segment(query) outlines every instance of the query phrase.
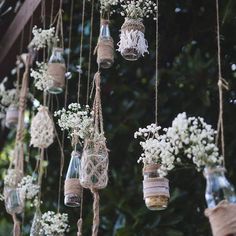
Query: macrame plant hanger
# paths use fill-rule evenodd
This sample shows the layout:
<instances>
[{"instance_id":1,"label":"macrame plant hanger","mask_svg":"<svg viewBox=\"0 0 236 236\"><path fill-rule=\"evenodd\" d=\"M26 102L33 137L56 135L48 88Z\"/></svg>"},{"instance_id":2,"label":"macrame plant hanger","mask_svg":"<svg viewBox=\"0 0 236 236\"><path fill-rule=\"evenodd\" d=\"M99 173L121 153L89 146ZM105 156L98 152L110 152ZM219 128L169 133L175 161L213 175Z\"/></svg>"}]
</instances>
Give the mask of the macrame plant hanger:
<instances>
[{"instance_id":1,"label":"macrame plant hanger","mask_svg":"<svg viewBox=\"0 0 236 236\"><path fill-rule=\"evenodd\" d=\"M205 210L205 214L209 219L211 226L213 236L230 235L235 235L236 231L236 214L235 216L236 208L236 204L229 202L225 200L220 202L217 206L213 208L209 208ZM216 145L220 145L223 158L223 166L225 169L225 150L224 129L224 122L223 117L224 109L223 105L224 105L223 91L228 89L228 83L222 76L221 48L220 37L220 23L219 4L219 0L216 0L216 6L217 40L217 49L218 71L218 81L217 86L218 84L219 102L219 114L217 128Z\"/></svg>"}]
</instances>

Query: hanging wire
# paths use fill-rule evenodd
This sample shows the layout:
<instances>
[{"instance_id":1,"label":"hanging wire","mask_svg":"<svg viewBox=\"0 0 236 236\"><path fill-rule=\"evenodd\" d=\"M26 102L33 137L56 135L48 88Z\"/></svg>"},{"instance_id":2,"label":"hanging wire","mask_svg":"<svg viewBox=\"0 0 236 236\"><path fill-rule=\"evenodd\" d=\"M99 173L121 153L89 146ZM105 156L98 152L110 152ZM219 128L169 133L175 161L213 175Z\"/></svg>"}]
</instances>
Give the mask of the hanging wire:
<instances>
[{"instance_id":1,"label":"hanging wire","mask_svg":"<svg viewBox=\"0 0 236 236\"><path fill-rule=\"evenodd\" d=\"M222 74L222 70L221 53L220 34L220 25L219 6L219 0L216 0L216 8L217 28L217 50L218 70L218 82L219 102L219 114L217 128L216 144L218 145L221 141L221 149L223 157L223 166L225 166L225 149L224 130L224 125L223 114L224 110L223 103L223 89L228 89L228 83L223 79Z\"/></svg>"},{"instance_id":2,"label":"hanging wire","mask_svg":"<svg viewBox=\"0 0 236 236\"><path fill-rule=\"evenodd\" d=\"M92 51L92 47L93 31L94 14L94 0L92 0L91 5L91 13L90 24L91 28L90 33L89 50L89 54L88 69L87 86L86 101L86 105L88 105L89 99L89 91L90 83L91 69L91 65Z\"/></svg>"},{"instance_id":3,"label":"hanging wire","mask_svg":"<svg viewBox=\"0 0 236 236\"><path fill-rule=\"evenodd\" d=\"M79 64L80 70L82 67L82 63L83 49L83 45L84 31L85 15L85 8L86 2L87 1L83 0L82 15L82 22L81 26L82 30L81 30L80 47ZM77 101L79 104L80 97L80 93L81 77L81 73L79 72L78 82L78 86Z\"/></svg>"},{"instance_id":4,"label":"hanging wire","mask_svg":"<svg viewBox=\"0 0 236 236\"><path fill-rule=\"evenodd\" d=\"M156 10L156 52L155 50L156 58L155 67L156 72L155 77L155 122L157 125L158 121L158 96L159 78L159 73L158 69L159 65L159 2L160 1L156 0L157 9Z\"/></svg>"}]
</instances>

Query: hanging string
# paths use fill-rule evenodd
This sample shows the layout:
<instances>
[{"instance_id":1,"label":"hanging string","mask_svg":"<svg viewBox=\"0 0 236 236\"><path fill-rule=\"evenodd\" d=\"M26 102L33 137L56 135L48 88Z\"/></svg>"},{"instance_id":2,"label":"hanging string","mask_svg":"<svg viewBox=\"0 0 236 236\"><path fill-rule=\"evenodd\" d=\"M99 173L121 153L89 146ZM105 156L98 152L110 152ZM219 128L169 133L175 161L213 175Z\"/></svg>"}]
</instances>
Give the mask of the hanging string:
<instances>
[{"instance_id":1,"label":"hanging string","mask_svg":"<svg viewBox=\"0 0 236 236\"><path fill-rule=\"evenodd\" d=\"M91 28L90 33L89 50L89 54L88 69L87 86L86 101L86 105L88 105L89 99L89 90L91 71L91 65L92 51L92 47L93 31L94 14L94 0L92 0L91 5L91 13L90 24Z\"/></svg>"},{"instance_id":2,"label":"hanging string","mask_svg":"<svg viewBox=\"0 0 236 236\"><path fill-rule=\"evenodd\" d=\"M24 32L25 28L24 27L21 33L20 46L19 54L21 55L23 51L24 37Z\"/></svg>"},{"instance_id":3,"label":"hanging string","mask_svg":"<svg viewBox=\"0 0 236 236\"><path fill-rule=\"evenodd\" d=\"M51 26L53 21L54 7L54 0L51 1L51 6L50 19L50 26Z\"/></svg>"},{"instance_id":4,"label":"hanging string","mask_svg":"<svg viewBox=\"0 0 236 236\"><path fill-rule=\"evenodd\" d=\"M34 15L32 14L31 18L30 19L29 33L29 42L31 42L32 36L33 20Z\"/></svg>"},{"instance_id":5,"label":"hanging string","mask_svg":"<svg viewBox=\"0 0 236 236\"><path fill-rule=\"evenodd\" d=\"M84 31L85 15L85 10L86 0L83 0L82 15L82 20L81 29L82 27L80 42L80 48L79 65L80 70L82 67L82 63L83 49L83 45ZM80 90L81 78L81 74L79 71L78 82L78 86L77 101L79 104L80 94Z\"/></svg>"},{"instance_id":6,"label":"hanging string","mask_svg":"<svg viewBox=\"0 0 236 236\"><path fill-rule=\"evenodd\" d=\"M218 69L218 82L219 102L219 114L217 128L217 132L216 141L217 145L221 142L221 149L223 157L223 166L225 166L225 150L224 131L224 127L223 114L224 110L223 105L223 89L229 90L228 89L228 83L223 79L222 74L221 52L220 35L220 25L219 6L219 0L216 0L216 7L217 27L217 49Z\"/></svg>"},{"instance_id":7,"label":"hanging string","mask_svg":"<svg viewBox=\"0 0 236 236\"><path fill-rule=\"evenodd\" d=\"M156 0L157 9L156 10L156 48L155 52L156 56L155 68L156 72L155 77L155 122L157 125L158 121L158 96L159 78L159 73L158 69L159 65L159 2L160 1Z\"/></svg>"}]
</instances>

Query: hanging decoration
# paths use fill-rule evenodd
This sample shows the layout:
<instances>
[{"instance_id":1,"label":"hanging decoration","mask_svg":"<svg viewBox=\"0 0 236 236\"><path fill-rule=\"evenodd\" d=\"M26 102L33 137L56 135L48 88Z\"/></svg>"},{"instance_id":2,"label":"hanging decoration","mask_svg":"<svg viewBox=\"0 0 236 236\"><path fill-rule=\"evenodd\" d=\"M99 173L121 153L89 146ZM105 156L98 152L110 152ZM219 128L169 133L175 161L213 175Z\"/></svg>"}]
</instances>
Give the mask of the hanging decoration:
<instances>
[{"instance_id":1,"label":"hanging decoration","mask_svg":"<svg viewBox=\"0 0 236 236\"><path fill-rule=\"evenodd\" d=\"M64 45L63 24L63 12L61 4L60 3L60 8L57 14L55 19L56 23L56 29L55 36L57 40L55 41L52 49L52 53L49 60L47 73L51 76L52 80L52 84L50 86L48 90L49 93L56 94L62 93L65 85L65 78L66 68L65 61L63 57L64 49Z\"/></svg>"},{"instance_id":2,"label":"hanging decoration","mask_svg":"<svg viewBox=\"0 0 236 236\"><path fill-rule=\"evenodd\" d=\"M205 195L208 207L205 211L205 215L209 218L209 221L211 225L213 236L232 235L236 235L236 194L233 186L229 182L224 175L225 169L224 167L214 166L212 167L206 166L204 174L206 178L207 182ZM223 90L228 88L228 83L223 79L222 74L221 56L220 33L220 25L219 6L219 2L220 1L216 0L217 32L217 40L218 62L218 74L219 108L219 114L217 131L216 144L221 144L221 149L223 161L223 166L225 166L225 148L224 133L223 110Z\"/></svg>"},{"instance_id":3,"label":"hanging decoration","mask_svg":"<svg viewBox=\"0 0 236 236\"><path fill-rule=\"evenodd\" d=\"M144 35L145 31L145 27L143 23L143 18L148 18L156 12L157 6L155 2L142 0L138 1L126 1L120 0L121 10L121 15L125 17L125 21L121 28L120 40L118 44L118 50L121 54L126 60L133 61L137 60L146 53L148 53L148 44L146 39Z\"/></svg>"},{"instance_id":4,"label":"hanging decoration","mask_svg":"<svg viewBox=\"0 0 236 236\"><path fill-rule=\"evenodd\" d=\"M31 128L30 130L31 138L30 145L33 145L33 147L42 148L46 148L52 144L54 139L54 124L52 119L49 114L48 109L46 106L40 106L38 110L38 112L32 120Z\"/></svg>"},{"instance_id":5,"label":"hanging decoration","mask_svg":"<svg viewBox=\"0 0 236 236\"><path fill-rule=\"evenodd\" d=\"M89 188L93 194L94 198L93 208L94 214L93 221L92 236L97 236L99 227L99 195L98 190L106 187L108 182L108 150L106 146L106 139L104 135L102 111L100 84L101 80L100 76L100 72L97 72L94 77L94 81L96 89L94 101L93 106L93 122L94 130L91 134L91 136L85 139L84 147L81 161L80 172L80 179L81 185L85 188Z\"/></svg>"}]
</instances>

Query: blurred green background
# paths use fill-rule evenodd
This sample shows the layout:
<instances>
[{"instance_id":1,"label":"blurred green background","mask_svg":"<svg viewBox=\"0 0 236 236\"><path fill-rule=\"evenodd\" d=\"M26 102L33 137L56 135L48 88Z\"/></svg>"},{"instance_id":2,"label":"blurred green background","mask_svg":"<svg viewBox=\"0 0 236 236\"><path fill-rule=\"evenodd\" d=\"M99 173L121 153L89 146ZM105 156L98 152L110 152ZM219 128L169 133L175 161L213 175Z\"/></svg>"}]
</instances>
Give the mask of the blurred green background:
<instances>
[{"instance_id":1,"label":"blurred green background","mask_svg":"<svg viewBox=\"0 0 236 236\"><path fill-rule=\"evenodd\" d=\"M151 212L145 206L142 194L142 165L137 163L141 150L138 141L133 138L134 132L139 128L154 122L155 84L155 22L150 19L144 21L146 28L145 36L149 43L149 54L135 62L125 61L117 51L114 66L109 70L102 71L102 98L105 129L110 151L109 186L104 190L100 191L101 202L101 213L100 236L211 236L210 227L207 218L203 215L206 205L204 197L205 187L205 181L202 175L193 169L183 169L171 172L168 177L170 181L171 197L168 209L161 212ZM160 61L159 114L159 125L167 127L178 113L185 111L190 115L202 116L209 123L216 127L218 114L217 59L215 0L169 0L160 2L160 44L159 57ZM220 1L221 34L223 77L229 82L230 90L224 93L225 119L226 159L227 175L234 185L236 184L236 121L236 1L232 0ZM56 210L57 202L60 159L60 154L58 145L56 141L49 148L46 155L49 162L46 175L43 180L42 198L43 202L42 211ZM79 54L81 26L82 1L76 1L73 22L71 64L70 69L73 73L73 77L69 82L69 95L68 104L76 101L76 85L78 75L75 71L75 67L79 62ZM83 67L81 103L85 104L86 96L87 70L89 49L90 19L91 3L86 1L86 13ZM0 185L3 190L3 176L9 163L9 152L13 147L15 133L7 131L4 147L1 147L0 160ZM84 195L83 230L83 235L90 235L92 219L92 195L86 190ZM11 217L5 211L4 204L0 201L0 235L4 236L11 233L12 229ZM72 209L64 207L62 195L61 211L68 213L71 227L69 235L76 235L76 225L79 215L79 209ZM26 138L27 168L25 173L32 173L38 151L28 147L29 133ZM119 31L124 19L115 14L111 18L110 30L115 42L119 42ZM27 205L25 215L23 234L28 236L34 209ZM70 0L64 1L65 44L68 45L68 37ZM96 45L99 30L99 11L97 5L94 26L93 49ZM63 106L63 94L52 100L51 112ZM64 178L70 158L71 148L68 140L66 140ZM97 71L96 57L92 57L92 70L93 74ZM31 90L37 98L41 100L41 93L35 90L31 84ZM29 109L31 114L35 110Z\"/></svg>"}]
</instances>

